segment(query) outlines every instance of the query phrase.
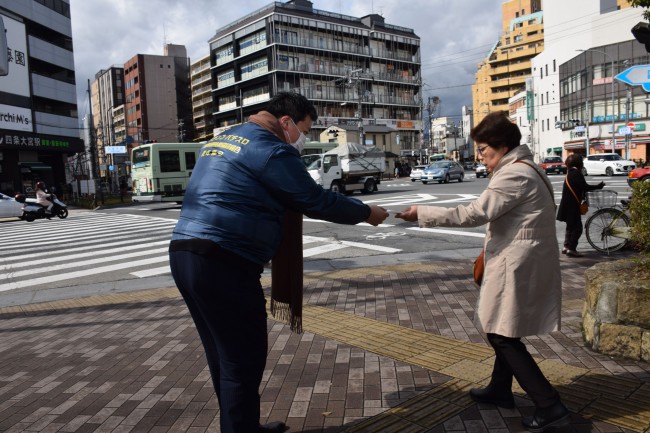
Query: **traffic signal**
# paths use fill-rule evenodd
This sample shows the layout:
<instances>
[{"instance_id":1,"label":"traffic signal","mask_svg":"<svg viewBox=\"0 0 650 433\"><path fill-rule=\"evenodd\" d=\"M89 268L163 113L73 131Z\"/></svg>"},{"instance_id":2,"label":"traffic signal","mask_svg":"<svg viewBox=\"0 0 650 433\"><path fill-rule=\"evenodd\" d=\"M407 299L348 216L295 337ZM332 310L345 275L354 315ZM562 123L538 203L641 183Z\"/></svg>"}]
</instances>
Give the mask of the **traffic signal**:
<instances>
[{"instance_id":1,"label":"traffic signal","mask_svg":"<svg viewBox=\"0 0 650 433\"><path fill-rule=\"evenodd\" d=\"M650 32L649 23L644 22L640 22L632 28L631 31L636 40L641 43L645 45L646 51L650 53Z\"/></svg>"}]
</instances>

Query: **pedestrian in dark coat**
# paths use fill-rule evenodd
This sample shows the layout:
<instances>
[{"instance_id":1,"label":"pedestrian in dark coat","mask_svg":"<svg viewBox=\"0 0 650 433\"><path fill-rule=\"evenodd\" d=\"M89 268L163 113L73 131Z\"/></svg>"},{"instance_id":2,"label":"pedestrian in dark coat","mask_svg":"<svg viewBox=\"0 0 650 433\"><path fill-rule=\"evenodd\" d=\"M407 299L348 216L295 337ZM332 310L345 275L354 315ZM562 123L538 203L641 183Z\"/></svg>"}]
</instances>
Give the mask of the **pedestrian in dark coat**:
<instances>
[{"instance_id":1,"label":"pedestrian in dark coat","mask_svg":"<svg viewBox=\"0 0 650 433\"><path fill-rule=\"evenodd\" d=\"M587 183L582 173L583 163L581 155L577 154L571 154L565 161L568 171L563 187L561 199L557 214L557 220L566 222L566 227L564 245L562 253L572 257L580 257L583 255L577 252L577 245L583 231L582 217L580 211L580 203L585 197L587 192L603 188L605 184L602 182L596 185L591 185Z\"/></svg>"}]
</instances>

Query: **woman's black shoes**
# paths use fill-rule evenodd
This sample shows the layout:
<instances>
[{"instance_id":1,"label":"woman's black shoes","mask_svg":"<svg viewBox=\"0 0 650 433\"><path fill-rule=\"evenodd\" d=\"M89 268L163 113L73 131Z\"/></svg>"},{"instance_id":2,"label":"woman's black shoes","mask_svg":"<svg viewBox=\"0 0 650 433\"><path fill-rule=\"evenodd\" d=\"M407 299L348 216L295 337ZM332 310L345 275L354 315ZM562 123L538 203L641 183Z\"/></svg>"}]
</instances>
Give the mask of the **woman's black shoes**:
<instances>
[{"instance_id":1,"label":"woman's black shoes","mask_svg":"<svg viewBox=\"0 0 650 433\"><path fill-rule=\"evenodd\" d=\"M290 428L284 423L279 421L275 421L270 423L260 425L259 432L262 433L283 433Z\"/></svg>"},{"instance_id":2,"label":"woman's black shoes","mask_svg":"<svg viewBox=\"0 0 650 433\"><path fill-rule=\"evenodd\" d=\"M472 388L469 392L470 397L477 403L483 403L492 404L503 408L512 409L515 407L513 394L509 391L503 392L497 392L487 387L485 388Z\"/></svg>"},{"instance_id":3,"label":"woman's black shoes","mask_svg":"<svg viewBox=\"0 0 650 433\"><path fill-rule=\"evenodd\" d=\"M540 433L552 427L557 427L569 425L570 420L570 413L566 407L560 401L547 408L537 408L532 417L523 417L522 422L524 428L533 433Z\"/></svg>"}]
</instances>

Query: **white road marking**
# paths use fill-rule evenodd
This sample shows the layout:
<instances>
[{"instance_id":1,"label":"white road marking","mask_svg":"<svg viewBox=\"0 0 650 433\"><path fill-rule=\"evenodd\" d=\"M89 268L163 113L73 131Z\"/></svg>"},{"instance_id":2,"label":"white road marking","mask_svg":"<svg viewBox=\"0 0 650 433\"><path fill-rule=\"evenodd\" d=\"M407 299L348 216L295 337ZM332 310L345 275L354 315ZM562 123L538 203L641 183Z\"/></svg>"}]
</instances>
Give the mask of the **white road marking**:
<instances>
[{"instance_id":1,"label":"white road marking","mask_svg":"<svg viewBox=\"0 0 650 433\"><path fill-rule=\"evenodd\" d=\"M325 253L345 248L348 246L341 244L336 244L332 243L328 244L303 250L303 258Z\"/></svg>"},{"instance_id":2,"label":"white road marking","mask_svg":"<svg viewBox=\"0 0 650 433\"><path fill-rule=\"evenodd\" d=\"M408 228L408 230L435 233L459 236L461 236L482 238L486 237L484 233L480 233L465 231L454 230L433 228L424 228L414 227L412 228Z\"/></svg>"},{"instance_id":3,"label":"white road marking","mask_svg":"<svg viewBox=\"0 0 650 433\"><path fill-rule=\"evenodd\" d=\"M168 274L172 272L169 265L161 267L135 272L129 274L141 278L154 276Z\"/></svg>"},{"instance_id":4,"label":"white road marking","mask_svg":"<svg viewBox=\"0 0 650 433\"><path fill-rule=\"evenodd\" d=\"M79 271L69 272L64 274L50 275L43 277L4 284L0 284L0 292L38 285L68 280L105 273L157 263L163 262L168 260L168 255L157 257L148 259L117 264Z\"/></svg>"}]
</instances>

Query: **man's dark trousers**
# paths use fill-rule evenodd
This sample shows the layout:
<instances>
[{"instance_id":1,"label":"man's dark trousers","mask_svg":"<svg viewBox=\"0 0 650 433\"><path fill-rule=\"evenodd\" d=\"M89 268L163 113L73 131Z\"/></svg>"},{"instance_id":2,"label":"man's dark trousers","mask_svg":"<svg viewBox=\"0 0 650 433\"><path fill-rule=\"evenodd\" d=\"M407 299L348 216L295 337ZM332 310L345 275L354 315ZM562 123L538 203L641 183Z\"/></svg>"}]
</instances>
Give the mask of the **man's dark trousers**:
<instances>
[{"instance_id":1,"label":"man's dark trousers","mask_svg":"<svg viewBox=\"0 0 650 433\"><path fill-rule=\"evenodd\" d=\"M259 433L260 405L259 389L266 361L268 345L265 301L260 281L262 266L256 266L245 260L230 259L226 263L222 258L185 251L171 251L170 262L173 278L186 303L204 347L220 409L220 424L222 433Z\"/></svg>"}]
</instances>

